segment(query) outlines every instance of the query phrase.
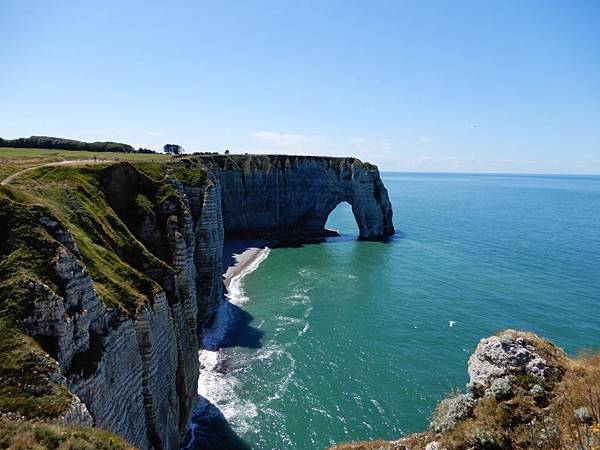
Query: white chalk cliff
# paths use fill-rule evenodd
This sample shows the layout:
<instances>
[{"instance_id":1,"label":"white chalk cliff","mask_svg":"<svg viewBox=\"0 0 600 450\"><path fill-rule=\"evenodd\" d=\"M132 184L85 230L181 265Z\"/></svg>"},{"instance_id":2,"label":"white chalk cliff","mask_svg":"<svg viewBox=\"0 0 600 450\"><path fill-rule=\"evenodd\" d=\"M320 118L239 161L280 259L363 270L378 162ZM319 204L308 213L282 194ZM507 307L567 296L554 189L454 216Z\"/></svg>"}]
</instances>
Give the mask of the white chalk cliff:
<instances>
[{"instance_id":1,"label":"white chalk cliff","mask_svg":"<svg viewBox=\"0 0 600 450\"><path fill-rule=\"evenodd\" d=\"M381 238L393 234L392 208L376 167L350 158L300 157L242 157L213 156L197 158L187 171L202 171L200 179L193 182L177 178L177 171L168 170L164 181L152 180L126 162L103 169L98 195L114 212L113 227L126 229L150 253L142 258L121 252L118 257L150 280L151 290L141 305L128 312L107 305L86 267L85 258L67 224L48 211L40 208L31 227L47 233L52 241L48 257L52 286L31 280L25 285L34 300L32 307L20 323L21 329L40 343L59 368L52 381L67 386L72 398L72 406L59 418L62 422L96 426L118 433L140 449L177 449L181 443L197 395L198 355L203 325L210 321L223 299L223 243L225 236L291 238L327 235L324 226L330 212L342 201L350 203L363 239ZM141 209L134 199L143 194L150 198L150 207ZM166 185L177 194L160 197Z\"/></svg>"}]
</instances>

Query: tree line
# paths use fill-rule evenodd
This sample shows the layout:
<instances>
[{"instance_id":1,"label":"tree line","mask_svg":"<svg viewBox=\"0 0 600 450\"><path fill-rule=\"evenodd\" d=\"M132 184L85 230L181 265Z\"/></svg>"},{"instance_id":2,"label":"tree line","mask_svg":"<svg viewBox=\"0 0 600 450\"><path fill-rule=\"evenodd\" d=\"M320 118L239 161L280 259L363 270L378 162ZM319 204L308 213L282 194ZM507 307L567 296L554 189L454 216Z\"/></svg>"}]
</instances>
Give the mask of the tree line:
<instances>
[{"instance_id":1,"label":"tree line","mask_svg":"<svg viewBox=\"0 0 600 450\"><path fill-rule=\"evenodd\" d=\"M129 144L114 142L87 142L70 139L46 136L32 136L28 138L6 139L0 138L0 147L49 149L57 150L101 152L140 153L154 154L158 152L148 148L138 148L137 150ZM176 144L164 144L163 149L164 153L175 155L180 155L184 153L184 148ZM195 152L194 155L217 155L219 152ZM230 154L229 150L225 150L226 155Z\"/></svg>"},{"instance_id":2,"label":"tree line","mask_svg":"<svg viewBox=\"0 0 600 450\"><path fill-rule=\"evenodd\" d=\"M132 146L127 144L114 142L86 142L70 139L45 136L32 136L28 138L6 139L0 138L0 147L31 148L53 149L62 150L101 152L113 152L132 153L137 151ZM139 149L144 153L149 153L154 151L147 149Z\"/></svg>"}]
</instances>

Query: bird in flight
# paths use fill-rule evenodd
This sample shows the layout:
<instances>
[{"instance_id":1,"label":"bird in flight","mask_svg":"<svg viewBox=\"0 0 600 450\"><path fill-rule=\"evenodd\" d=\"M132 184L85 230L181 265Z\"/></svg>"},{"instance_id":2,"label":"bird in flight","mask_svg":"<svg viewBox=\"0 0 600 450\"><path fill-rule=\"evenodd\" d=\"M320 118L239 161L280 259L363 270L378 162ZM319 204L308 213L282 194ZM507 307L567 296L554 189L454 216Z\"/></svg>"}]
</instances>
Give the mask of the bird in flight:
<instances>
[{"instance_id":1,"label":"bird in flight","mask_svg":"<svg viewBox=\"0 0 600 450\"><path fill-rule=\"evenodd\" d=\"M474 123L476 124L472 124L470 127L471 129L475 128L479 126L479 123Z\"/></svg>"}]
</instances>

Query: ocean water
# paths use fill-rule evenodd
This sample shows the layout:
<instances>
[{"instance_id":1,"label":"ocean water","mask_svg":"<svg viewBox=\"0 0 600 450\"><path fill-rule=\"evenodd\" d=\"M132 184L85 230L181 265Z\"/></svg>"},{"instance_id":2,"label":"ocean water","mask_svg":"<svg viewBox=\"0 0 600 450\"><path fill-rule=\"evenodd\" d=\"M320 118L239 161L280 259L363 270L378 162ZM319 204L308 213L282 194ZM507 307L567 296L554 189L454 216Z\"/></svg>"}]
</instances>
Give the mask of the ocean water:
<instances>
[{"instance_id":1,"label":"ocean water","mask_svg":"<svg viewBox=\"0 0 600 450\"><path fill-rule=\"evenodd\" d=\"M205 356L201 394L206 397L222 433L203 441L206 448L319 449L344 441L380 438L395 439L404 434L425 429L433 406L451 390L465 388L467 360L480 339L505 328L528 329L548 338L572 354L600 347L600 177L404 174L386 173L382 175L393 205L396 234L388 243L357 241L357 228L349 206L342 203L331 215L327 226L341 230L342 236L323 243L266 250L252 272L237 280L232 291L233 315L238 320L222 351Z\"/></svg>"}]
</instances>

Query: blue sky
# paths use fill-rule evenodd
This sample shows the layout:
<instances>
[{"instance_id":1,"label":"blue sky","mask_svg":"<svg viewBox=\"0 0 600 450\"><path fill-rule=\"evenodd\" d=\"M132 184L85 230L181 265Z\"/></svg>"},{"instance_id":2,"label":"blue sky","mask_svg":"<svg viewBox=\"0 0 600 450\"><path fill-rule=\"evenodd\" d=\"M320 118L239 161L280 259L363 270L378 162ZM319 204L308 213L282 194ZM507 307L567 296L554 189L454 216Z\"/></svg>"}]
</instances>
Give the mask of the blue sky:
<instances>
[{"instance_id":1,"label":"blue sky","mask_svg":"<svg viewBox=\"0 0 600 450\"><path fill-rule=\"evenodd\" d=\"M558 173L600 173L600 2L596 1L315 1L93 1L0 0L0 100L0 137L11 138L39 134L90 140L116 140L159 149L166 142L180 143L189 151L218 151L352 155L378 164L384 170Z\"/></svg>"}]
</instances>

